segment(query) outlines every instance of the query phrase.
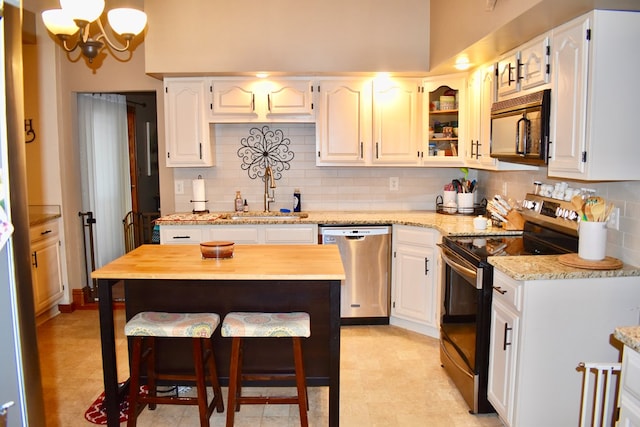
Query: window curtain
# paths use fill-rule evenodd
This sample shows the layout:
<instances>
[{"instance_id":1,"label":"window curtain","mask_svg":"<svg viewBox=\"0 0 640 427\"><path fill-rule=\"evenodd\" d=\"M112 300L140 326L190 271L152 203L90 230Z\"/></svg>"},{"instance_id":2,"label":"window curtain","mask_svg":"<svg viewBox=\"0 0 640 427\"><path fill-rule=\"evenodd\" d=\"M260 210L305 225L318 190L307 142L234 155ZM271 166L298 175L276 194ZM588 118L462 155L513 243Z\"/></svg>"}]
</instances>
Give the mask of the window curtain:
<instances>
[{"instance_id":1,"label":"window curtain","mask_svg":"<svg viewBox=\"0 0 640 427\"><path fill-rule=\"evenodd\" d=\"M131 190L130 185L126 97L122 95L112 94L78 94L78 108L83 212L92 211L96 220L94 227L94 251L97 269L125 253L122 218L131 210Z\"/></svg>"}]
</instances>

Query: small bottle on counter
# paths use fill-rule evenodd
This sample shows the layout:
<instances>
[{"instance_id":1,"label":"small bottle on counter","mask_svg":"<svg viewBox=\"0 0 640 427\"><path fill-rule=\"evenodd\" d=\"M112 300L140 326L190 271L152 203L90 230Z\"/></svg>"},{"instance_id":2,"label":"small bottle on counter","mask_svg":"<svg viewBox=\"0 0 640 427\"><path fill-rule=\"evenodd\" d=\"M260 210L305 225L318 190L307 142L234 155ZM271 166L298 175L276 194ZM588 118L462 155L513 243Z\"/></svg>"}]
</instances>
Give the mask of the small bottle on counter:
<instances>
[{"instance_id":1,"label":"small bottle on counter","mask_svg":"<svg viewBox=\"0 0 640 427\"><path fill-rule=\"evenodd\" d=\"M241 196L241 192L240 191L236 191L236 194L234 202L234 210L237 212L242 212L243 208L243 200Z\"/></svg>"},{"instance_id":2,"label":"small bottle on counter","mask_svg":"<svg viewBox=\"0 0 640 427\"><path fill-rule=\"evenodd\" d=\"M301 198L300 189L295 188L294 192L293 203L293 211L296 212L301 212Z\"/></svg>"},{"instance_id":3,"label":"small bottle on counter","mask_svg":"<svg viewBox=\"0 0 640 427\"><path fill-rule=\"evenodd\" d=\"M249 212L249 207L246 199L244 199L243 212Z\"/></svg>"}]
</instances>

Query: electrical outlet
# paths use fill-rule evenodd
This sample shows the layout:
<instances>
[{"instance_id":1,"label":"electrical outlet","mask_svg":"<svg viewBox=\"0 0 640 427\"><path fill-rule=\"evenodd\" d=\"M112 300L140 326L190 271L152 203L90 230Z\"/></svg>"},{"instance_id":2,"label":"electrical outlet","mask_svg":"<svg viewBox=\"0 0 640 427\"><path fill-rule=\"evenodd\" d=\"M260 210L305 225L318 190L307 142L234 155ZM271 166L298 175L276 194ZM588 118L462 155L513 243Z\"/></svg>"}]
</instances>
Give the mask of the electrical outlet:
<instances>
[{"instance_id":1,"label":"electrical outlet","mask_svg":"<svg viewBox=\"0 0 640 427\"><path fill-rule=\"evenodd\" d=\"M177 180L173 182L175 186L174 191L175 194L184 194L184 181L182 180Z\"/></svg>"},{"instance_id":2,"label":"electrical outlet","mask_svg":"<svg viewBox=\"0 0 640 427\"><path fill-rule=\"evenodd\" d=\"M611 212L607 223L607 228L615 230L619 230L620 214L620 210L618 207L614 207Z\"/></svg>"},{"instance_id":3,"label":"electrical outlet","mask_svg":"<svg viewBox=\"0 0 640 427\"><path fill-rule=\"evenodd\" d=\"M399 189L399 178L397 177L390 177L389 182L389 190L392 191L398 191Z\"/></svg>"}]
</instances>

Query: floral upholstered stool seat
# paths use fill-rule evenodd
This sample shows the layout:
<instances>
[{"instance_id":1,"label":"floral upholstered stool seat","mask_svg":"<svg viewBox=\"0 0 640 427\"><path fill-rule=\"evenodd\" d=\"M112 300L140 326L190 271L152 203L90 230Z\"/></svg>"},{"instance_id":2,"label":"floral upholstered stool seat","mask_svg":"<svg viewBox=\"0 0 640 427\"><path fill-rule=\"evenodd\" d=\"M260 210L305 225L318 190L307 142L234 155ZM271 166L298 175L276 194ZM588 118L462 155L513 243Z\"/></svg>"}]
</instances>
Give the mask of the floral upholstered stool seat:
<instances>
[{"instance_id":1,"label":"floral upholstered stool seat","mask_svg":"<svg viewBox=\"0 0 640 427\"><path fill-rule=\"evenodd\" d=\"M155 409L156 404L199 405L200 426L209 426L209 420L214 408L219 412L225 411L216 368L212 337L220 322L220 315L213 313L184 313L142 312L137 314L125 324L125 335L132 338L132 347L128 422L127 427L136 425L137 416L147 403L150 409ZM155 364L156 356L156 339L166 339L169 338L188 338L192 340L194 371L192 375L182 375L162 373L157 372ZM171 383L178 384L196 382L197 397L157 396L157 380L165 380ZM141 365L146 362L148 394L132 392L139 390ZM210 405L207 401L206 383L208 379L214 395Z\"/></svg>"},{"instance_id":2,"label":"floral upholstered stool seat","mask_svg":"<svg viewBox=\"0 0 640 427\"><path fill-rule=\"evenodd\" d=\"M310 336L310 317L308 313L300 312L287 313L231 312L225 316L221 330L222 337L233 337L232 344L229 380L227 422L227 427L233 426L234 422L235 411L240 411L240 404L297 404L299 408L301 426L308 426L308 400L302 353L301 338L306 338ZM276 339L287 338L292 340L293 345L294 373L243 373L243 340L251 338L269 338ZM295 379L297 391L297 396L242 396L242 381L282 381Z\"/></svg>"}]
</instances>

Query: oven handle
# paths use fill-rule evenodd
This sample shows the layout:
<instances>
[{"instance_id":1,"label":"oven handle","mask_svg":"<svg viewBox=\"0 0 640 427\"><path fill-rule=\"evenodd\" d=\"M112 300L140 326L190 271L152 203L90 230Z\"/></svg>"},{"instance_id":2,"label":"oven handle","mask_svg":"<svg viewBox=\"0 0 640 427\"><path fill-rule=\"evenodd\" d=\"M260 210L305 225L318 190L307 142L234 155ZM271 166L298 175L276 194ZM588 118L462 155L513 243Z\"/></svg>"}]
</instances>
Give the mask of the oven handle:
<instances>
[{"instance_id":1,"label":"oven handle","mask_svg":"<svg viewBox=\"0 0 640 427\"><path fill-rule=\"evenodd\" d=\"M447 265L448 265L455 271L465 277L475 284L477 289L482 289L482 285L477 283L477 268L449 248L442 244L437 244L441 249L441 255Z\"/></svg>"}]
</instances>

